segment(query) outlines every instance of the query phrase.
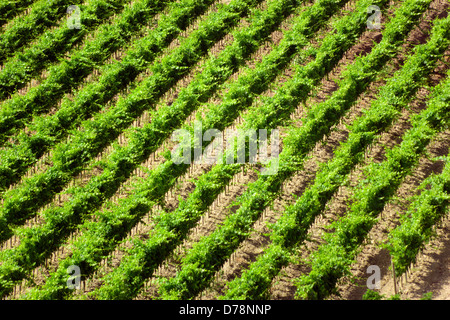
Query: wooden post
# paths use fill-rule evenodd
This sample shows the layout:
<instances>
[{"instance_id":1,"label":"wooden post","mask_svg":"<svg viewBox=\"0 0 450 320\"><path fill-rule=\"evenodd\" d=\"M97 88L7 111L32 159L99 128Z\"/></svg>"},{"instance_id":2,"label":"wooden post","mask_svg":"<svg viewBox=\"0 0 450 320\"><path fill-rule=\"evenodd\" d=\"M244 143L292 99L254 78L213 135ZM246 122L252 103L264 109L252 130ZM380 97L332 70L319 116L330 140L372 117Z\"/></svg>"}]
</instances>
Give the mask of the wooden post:
<instances>
[{"instance_id":1,"label":"wooden post","mask_svg":"<svg viewBox=\"0 0 450 320\"><path fill-rule=\"evenodd\" d=\"M393 261L392 260L392 256L391 259L391 265L393 278L394 288L394 293L396 296L397 292L397 284L395 270L395 266Z\"/></svg>"}]
</instances>

